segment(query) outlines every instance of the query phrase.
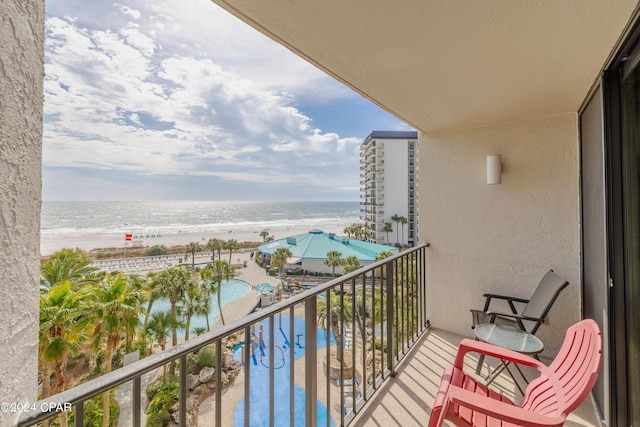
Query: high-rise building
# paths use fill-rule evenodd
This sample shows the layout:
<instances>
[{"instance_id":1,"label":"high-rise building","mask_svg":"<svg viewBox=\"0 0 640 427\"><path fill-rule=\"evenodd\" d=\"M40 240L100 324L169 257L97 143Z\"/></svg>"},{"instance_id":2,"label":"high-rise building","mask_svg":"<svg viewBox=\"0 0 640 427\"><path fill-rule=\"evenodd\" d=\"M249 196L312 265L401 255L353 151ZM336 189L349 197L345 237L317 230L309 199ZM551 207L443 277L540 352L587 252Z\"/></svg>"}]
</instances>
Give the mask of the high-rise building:
<instances>
[{"instance_id":1,"label":"high-rise building","mask_svg":"<svg viewBox=\"0 0 640 427\"><path fill-rule=\"evenodd\" d=\"M418 229L418 183L417 140L418 136L416 131L373 131L362 143L360 152L361 216L370 232L370 240L380 243L407 245L412 246L417 243Z\"/></svg>"}]
</instances>

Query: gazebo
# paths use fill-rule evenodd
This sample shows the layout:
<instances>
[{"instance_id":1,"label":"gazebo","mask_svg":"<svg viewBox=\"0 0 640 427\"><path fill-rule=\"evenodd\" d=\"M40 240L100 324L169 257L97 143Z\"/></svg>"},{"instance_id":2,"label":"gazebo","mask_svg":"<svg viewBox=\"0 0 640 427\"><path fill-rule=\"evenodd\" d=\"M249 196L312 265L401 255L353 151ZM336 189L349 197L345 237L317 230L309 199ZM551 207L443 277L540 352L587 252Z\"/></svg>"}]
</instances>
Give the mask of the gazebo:
<instances>
[{"instance_id":1,"label":"gazebo","mask_svg":"<svg viewBox=\"0 0 640 427\"><path fill-rule=\"evenodd\" d=\"M270 256L280 248L286 248L290 250L293 256L288 259L287 265L291 268L297 267L310 272L319 273L331 273L332 269L324 264L329 251L339 251L344 259L349 256L356 256L363 266L371 263L383 252L390 252L394 253L399 249L395 247L339 236L333 233L326 233L320 230L311 230L309 232L267 242L260 245L258 249L263 260L268 263ZM343 267L338 267L335 272L340 273Z\"/></svg>"}]
</instances>

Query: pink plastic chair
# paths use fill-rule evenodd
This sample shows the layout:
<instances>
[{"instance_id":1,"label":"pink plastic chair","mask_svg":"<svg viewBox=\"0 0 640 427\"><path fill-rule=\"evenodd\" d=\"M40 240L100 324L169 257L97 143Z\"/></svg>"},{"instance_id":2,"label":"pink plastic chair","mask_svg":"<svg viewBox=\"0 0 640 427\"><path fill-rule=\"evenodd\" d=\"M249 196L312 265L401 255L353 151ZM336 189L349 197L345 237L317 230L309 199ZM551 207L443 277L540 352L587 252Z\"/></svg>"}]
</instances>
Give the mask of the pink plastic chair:
<instances>
[{"instance_id":1,"label":"pink plastic chair","mask_svg":"<svg viewBox=\"0 0 640 427\"><path fill-rule=\"evenodd\" d=\"M596 381L601 361L601 334L596 322L590 319L586 319L570 327L558 355L548 367L531 357L499 347L477 341L466 339L461 342L453 367L444 371L429 421L429 427L440 427L446 419L459 426L562 426L568 414L575 410L589 394ZM541 375L529 384L520 406L516 406L512 401L488 388L463 372L464 356L469 352L476 352L538 369Z\"/></svg>"}]
</instances>

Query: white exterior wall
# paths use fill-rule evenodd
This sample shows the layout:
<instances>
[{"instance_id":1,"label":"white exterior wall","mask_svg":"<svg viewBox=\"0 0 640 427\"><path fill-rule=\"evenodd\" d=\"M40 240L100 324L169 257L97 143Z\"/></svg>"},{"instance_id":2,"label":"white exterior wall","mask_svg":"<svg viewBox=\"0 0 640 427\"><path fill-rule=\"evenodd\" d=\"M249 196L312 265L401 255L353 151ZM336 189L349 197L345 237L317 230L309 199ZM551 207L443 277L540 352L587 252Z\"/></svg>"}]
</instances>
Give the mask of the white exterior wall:
<instances>
[{"instance_id":1,"label":"white exterior wall","mask_svg":"<svg viewBox=\"0 0 640 427\"><path fill-rule=\"evenodd\" d=\"M562 115L430 135L420 136L420 242L430 242L426 270L429 290L427 294L428 317L433 325L472 337L470 308L482 308L484 291L529 298L542 276L551 268L571 284L563 291L549 314L548 321L537 334L545 344L545 355L554 355L558 350L567 327L580 320L580 225L577 114ZM486 185L486 155L503 155L502 185Z\"/></svg>"},{"instance_id":2,"label":"white exterior wall","mask_svg":"<svg viewBox=\"0 0 640 427\"><path fill-rule=\"evenodd\" d=\"M332 269L324 264L324 260L312 259L303 259L301 264L301 268L307 271L319 273L325 273L332 274ZM341 275L342 273L342 266L336 268L336 274Z\"/></svg>"},{"instance_id":3,"label":"white exterior wall","mask_svg":"<svg viewBox=\"0 0 640 427\"><path fill-rule=\"evenodd\" d=\"M2 300L0 315L0 397L3 402L35 402L37 395L37 359L39 312L38 292L39 270L39 244L41 189L41 161L44 21L44 0L8 0L0 2L0 107L0 285ZM0 425L15 425L18 414L0 411Z\"/></svg>"},{"instance_id":4,"label":"white exterior wall","mask_svg":"<svg viewBox=\"0 0 640 427\"><path fill-rule=\"evenodd\" d=\"M407 140L399 139L381 139L384 143L384 222L390 222L393 228L393 232L389 233L389 244L407 244L408 224L404 225L404 235L403 237L401 224L390 220L393 215L408 217L408 155ZM378 243L387 243L383 241Z\"/></svg>"}]
</instances>

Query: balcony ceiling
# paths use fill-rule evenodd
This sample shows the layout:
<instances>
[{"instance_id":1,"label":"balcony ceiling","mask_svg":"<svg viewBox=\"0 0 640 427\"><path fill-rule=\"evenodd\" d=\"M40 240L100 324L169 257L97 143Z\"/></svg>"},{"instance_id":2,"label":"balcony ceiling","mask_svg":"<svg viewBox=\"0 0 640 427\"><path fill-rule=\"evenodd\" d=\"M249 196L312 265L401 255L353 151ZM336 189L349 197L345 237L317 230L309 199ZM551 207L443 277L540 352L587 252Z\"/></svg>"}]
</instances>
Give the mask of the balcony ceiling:
<instances>
[{"instance_id":1,"label":"balcony ceiling","mask_svg":"<svg viewBox=\"0 0 640 427\"><path fill-rule=\"evenodd\" d=\"M336 0L292 1L288 0L212 0L225 9L419 130L429 132L577 111L637 5L637 0L483 0L406 0L400 1Z\"/></svg>"}]
</instances>

